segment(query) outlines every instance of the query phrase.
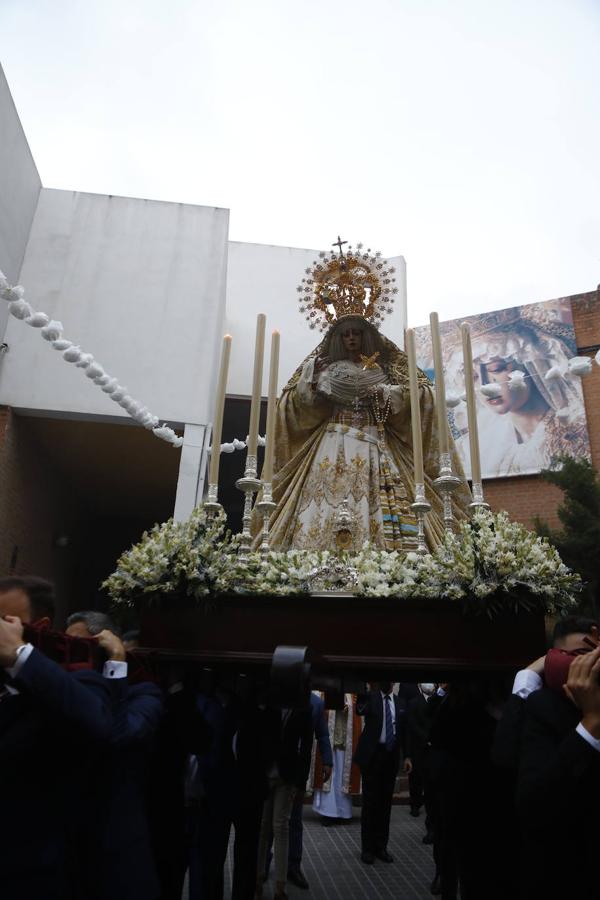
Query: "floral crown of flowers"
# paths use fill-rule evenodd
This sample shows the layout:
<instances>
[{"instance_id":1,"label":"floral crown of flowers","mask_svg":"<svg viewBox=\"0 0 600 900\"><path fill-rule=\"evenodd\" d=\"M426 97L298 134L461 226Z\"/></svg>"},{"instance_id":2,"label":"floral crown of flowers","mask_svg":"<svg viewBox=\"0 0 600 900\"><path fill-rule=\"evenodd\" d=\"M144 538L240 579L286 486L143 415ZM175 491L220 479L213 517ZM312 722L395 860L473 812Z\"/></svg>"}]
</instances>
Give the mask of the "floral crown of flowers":
<instances>
[{"instance_id":1,"label":"floral crown of flowers","mask_svg":"<svg viewBox=\"0 0 600 900\"><path fill-rule=\"evenodd\" d=\"M319 252L319 258L305 269L305 276L297 288L299 309L308 321L310 328L324 331L344 317L357 316L378 327L387 314L391 314L398 289L393 276L396 270L378 251L374 252L359 242L353 247L350 243L344 252L345 242L339 238L330 251Z\"/></svg>"}]
</instances>

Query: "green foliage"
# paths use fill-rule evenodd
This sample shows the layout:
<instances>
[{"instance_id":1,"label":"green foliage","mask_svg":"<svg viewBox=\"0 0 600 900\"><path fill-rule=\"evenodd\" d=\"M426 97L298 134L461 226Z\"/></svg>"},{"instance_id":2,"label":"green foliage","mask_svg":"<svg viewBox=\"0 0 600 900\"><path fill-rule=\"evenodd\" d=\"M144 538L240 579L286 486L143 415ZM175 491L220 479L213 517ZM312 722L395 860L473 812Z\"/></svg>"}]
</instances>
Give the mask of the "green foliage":
<instances>
[{"instance_id":1,"label":"green foliage","mask_svg":"<svg viewBox=\"0 0 600 900\"><path fill-rule=\"evenodd\" d=\"M600 605L600 484L596 470L587 459L562 456L557 459L554 467L541 473L543 478L560 489L565 497L557 512L563 529L554 530L544 521L536 516L535 525L538 534L548 539L557 549L562 559L570 568L579 573L584 583L579 604L581 611L596 616Z\"/></svg>"}]
</instances>

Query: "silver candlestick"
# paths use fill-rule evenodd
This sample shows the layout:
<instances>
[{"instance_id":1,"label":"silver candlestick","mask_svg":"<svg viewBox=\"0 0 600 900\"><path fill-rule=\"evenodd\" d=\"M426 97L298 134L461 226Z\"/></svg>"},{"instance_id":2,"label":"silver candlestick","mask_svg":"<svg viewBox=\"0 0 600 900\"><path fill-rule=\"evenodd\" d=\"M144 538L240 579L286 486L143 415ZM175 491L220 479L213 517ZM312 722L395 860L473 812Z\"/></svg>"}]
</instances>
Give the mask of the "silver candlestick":
<instances>
[{"instance_id":1,"label":"silver candlestick","mask_svg":"<svg viewBox=\"0 0 600 900\"><path fill-rule=\"evenodd\" d=\"M411 504L411 508L416 515L418 528L418 535L417 552L424 556L428 551L425 540L424 525L424 517L431 509L431 504L425 499L425 485L422 483L415 483L415 501Z\"/></svg>"},{"instance_id":2,"label":"silver candlestick","mask_svg":"<svg viewBox=\"0 0 600 900\"><path fill-rule=\"evenodd\" d=\"M453 532L454 520L451 497L453 492L458 488L461 483L461 479L452 473L451 458L450 453L440 453L439 460L440 471L438 476L433 483L438 493L441 495L443 503L443 516L445 529Z\"/></svg>"},{"instance_id":3,"label":"silver candlestick","mask_svg":"<svg viewBox=\"0 0 600 900\"><path fill-rule=\"evenodd\" d=\"M473 513L480 509L490 509L489 504L484 499L482 484L481 482L472 482L472 493L473 499L469 506Z\"/></svg>"},{"instance_id":4,"label":"silver candlestick","mask_svg":"<svg viewBox=\"0 0 600 900\"><path fill-rule=\"evenodd\" d=\"M269 542L270 517L272 513L276 508L276 504L272 498L272 484L269 482L263 484L263 490L262 499L255 506L263 516L263 523L262 540L260 548L261 554L266 555L269 551L270 547Z\"/></svg>"},{"instance_id":5,"label":"silver candlestick","mask_svg":"<svg viewBox=\"0 0 600 900\"><path fill-rule=\"evenodd\" d=\"M218 501L218 484L212 483L208 485L208 492L207 499L204 503L204 508L210 513L215 515L221 511L223 507Z\"/></svg>"},{"instance_id":6,"label":"silver candlestick","mask_svg":"<svg viewBox=\"0 0 600 900\"><path fill-rule=\"evenodd\" d=\"M253 495L260 489L262 482L257 476L257 457L254 455L248 455L246 459L246 465L244 476L236 481L236 486L239 490L243 491L245 495L243 517L243 528L240 541L240 551L241 555L247 555L250 550L252 542L252 537L250 529L253 500Z\"/></svg>"}]
</instances>

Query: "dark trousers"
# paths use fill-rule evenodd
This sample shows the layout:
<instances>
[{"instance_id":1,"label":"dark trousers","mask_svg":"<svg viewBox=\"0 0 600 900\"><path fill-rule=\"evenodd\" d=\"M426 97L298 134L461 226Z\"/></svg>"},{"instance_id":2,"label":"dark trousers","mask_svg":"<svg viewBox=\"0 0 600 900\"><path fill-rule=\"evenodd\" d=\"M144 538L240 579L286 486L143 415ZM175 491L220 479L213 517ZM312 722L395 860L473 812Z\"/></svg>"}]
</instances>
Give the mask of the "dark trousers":
<instances>
[{"instance_id":1,"label":"dark trousers","mask_svg":"<svg viewBox=\"0 0 600 900\"><path fill-rule=\"evenodd\" d=\"M410 804L411 808L420 809L424 801L424 784L422 771L413 765L413 769L408 777Z\"/></svg>"},{"instance_id":2,"label":"dark trousers","mask_svg":"<svg viewBox=\"0 0 600 900\"><path fill-rule=\"evenodd\" d=\"M420 809L424 804L426 815L425 825L428 832L432 830L432 822L430 806L430 799L431 787L428 782L427 767L425 762L422 758L413 759L413 767L412 771L408 777L410 805L412 809Z\"/></svg>"},{"instance_id":3,"label":"dark trousers","mask_svg":"<svg viewBox=\"0 0 600 900\"><path fill-rule=\"evenodd\" d=\"M291 870L296 870L300 868L303 854L303 824L302 820L304 800L304 791L298 791L294 799L289 824L289 834L288 867Z\"/></svg>"},{"instance_id":4,"label":"dark trousers","mask_svg":"<svg viewBox=\"0 0 600 900\"><path fill-rule=\"evenodd\" d=\"M256 887L258 843L264 797L260 794L249 792L230 805L216 797L214 804L204 800L202 807L191 811L188 832L190 841L189 900L222 900L224 894L223 871L226 858L231 827L234 827L232 900L253 900Z\"/></svg>"},{"instance_id":5,"label":"dark trousers","mask_svg":"<svg viewBox=\"0 0 600 900\"><path fill-rule=\"evenodd\" d=\"M362 784L361 835L363 852L379 853L387 848L393 792L397 770L397 759L395 754L387 750L384 745L379 745L368 765L361 770Z\"/></svg>"}]
</instances>

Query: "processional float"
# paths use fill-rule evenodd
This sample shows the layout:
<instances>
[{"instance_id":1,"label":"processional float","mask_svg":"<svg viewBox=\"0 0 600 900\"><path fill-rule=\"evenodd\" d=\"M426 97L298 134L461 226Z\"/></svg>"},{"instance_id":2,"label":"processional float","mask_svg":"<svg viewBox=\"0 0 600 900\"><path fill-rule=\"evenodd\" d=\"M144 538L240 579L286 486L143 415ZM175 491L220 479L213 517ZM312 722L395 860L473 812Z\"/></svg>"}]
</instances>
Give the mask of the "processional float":
<instances>
[{"instance_id":1,"label":"processional float","mask_svg":"<svg viewBox=\"0 0 600 900\"><path fill-rule=\"evenodd\" d=\"M174 613L166 607L145 612L143 630L148 645L165 647L171 653L183 650L209 667L232 666L249 671L253 666L270 665L272 680L288 685L286 702L292 701L290 685L294 685L299 697L310 679L313 687L327 687L341 694L364 679L382 677L413 681L434 673L437 679L519 666L543 647L543 614L505 608L493 619L466 611L448 600L434 597L405 599L357 596L349 582L340 590L317 590L295 597L232 594L220 597L200 620L197 608ZM239 542L240 557L261 556L266 567L271 553L270 523L277 506L272 496L280 334L272 333L263 471L258 470L258 430L267 317L260 313L257 319L250 414L244 471L235 484L244 494L243 528ZM306 272L298 289L301 310L313 328L332 324L332 296L352 310L357 296L373 309L378 298L390 309L394 298L393 266L360 245L344 252L339 238L336 252L323 253ZM438 435L438 473L432 484L442 503L444 530L451 535L457 528L451 497L464 484L452 465L444 384L444 370L438 315L432 312L430 320L435 372L436 424ZM414 493L410 507L417 520L416 552L423 559L429 558L424 527L432 506L424 471L418 379L426 377L417 368L414 330L404 332L412 426ZM469 325L462 324L462 338L472 477L471 513L488 508L483 495ZM206 510L221 514L218 486L223 417L232 337L224 335L215 405ZM330 573L348 566L343 535L351 533L353 514L347 499L339 505L335 546L331 548L338 561L328 562Z\"/></svg>"},{"instance_id":2,"label":"processional float","mask_svg":"<svg viewBox=\"0 0 600 900\"><path fill-rule=\"evenodd\" d=\"M461 325L471 467L473 528L470 535L454 520L453 499L464 484L452 465L445 392L443 356L437 313L430 314L435 376L435 414L438 442L437 476L428 483L424 471L418 384L429 383L417 367L414 330L406 330L405 343L412 425L413 487L410 508L417 522L415 552L405 554L413 572L452 565L452 540L466 546L467 565L474 569L473 596L446 592L395 590L379 593L344 585L344 589L318 588L308 576L296 593L269 591L231 583L200 600L191 590L167 588L171 573L165 570L141 591L148 570L167 554L179 552L182 534L188 523L168 522L154 530L163 541L160 552L154 553L152 532L140 541L142 562L136 570L136 546L125 552L107 584L117 585L111 598L137 610L141 623L144 661L187 661L212 676L244 681L268 676L279 685L282 705L302 702L308 685L334 690L340 696L364 680L446 680L475 672L495 672L519 667L544 650L544 611L569 609L574 582L551 549L529 533L510 534L515 557L522 551L518 543L532 545L532 559L542 557L554 572L552 584L519 584L505 571L496 596L480 592L493 564L494 528L507 529L507 517L486 518L480 464L473 363L469 325ZM297 289L299 306L311 329L328 328L339 314L358 314L378 324L392 308L397 291L393 266L360 244L352 247L339 239L308 268ZM244 493L243 529L234 553L245 562L251 585L260 584L261 565L268 569L273 553L270 526L277 512L274 484L275 433L280 335L272 333L264 465L258 472L258 429L263 371L266 317L260 313L257 321L248 440L233 443L246 449L245 469L235 485ZM0 272L0 292L12 316L39 330L43 338L156 437L180 447L182 439L141 405L89 355L63 337L62 324L33 309L23 298L23 287L10 285ZM223 521L218 492L221 440L232 336L224 335L216 393L207 495L200 510L207 521ZM327 575L344 578L349 574L347 539L353 532L353 513L348 498L339 505ZM439 494L448 559L431 553L426 542L427 519L436 500L433 491ZM46 635L30 637L50 642L44 651L65 659L65 637ZM385 456L385 403L374 410L381 455ZM211 560L199 556L196 544L192 579L211 569ZM378 364L374 357L364 358L364 369ZM589 371L591 360L578 361L581 370Z\"/></svg>"}]
</instances>

